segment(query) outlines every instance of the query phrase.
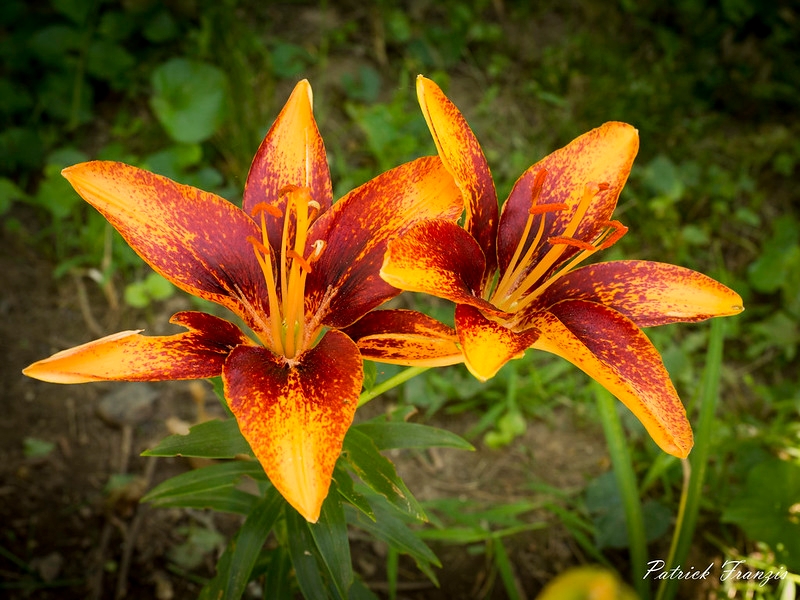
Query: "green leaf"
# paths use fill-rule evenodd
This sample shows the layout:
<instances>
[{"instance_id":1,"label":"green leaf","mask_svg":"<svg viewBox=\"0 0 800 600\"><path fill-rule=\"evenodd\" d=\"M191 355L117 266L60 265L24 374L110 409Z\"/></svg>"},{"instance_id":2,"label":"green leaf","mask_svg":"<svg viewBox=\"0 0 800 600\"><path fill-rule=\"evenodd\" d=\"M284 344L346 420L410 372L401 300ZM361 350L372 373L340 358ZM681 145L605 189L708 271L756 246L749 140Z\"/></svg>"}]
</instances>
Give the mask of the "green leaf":
<instances>
[{"instance_id":1,"label":"green leaf","mask_svg":"<svg viewBox=\"0 0 800 600\"><path fill-rule=\"evenodd\" d=\"M248 476L259 481L268 481L261 465L255 461L233 461L208 466L180 474L165 481L153 488L143 497L141 501L157 503L167 500L183 497L227 487L234 487L242 476Z\"/></svg>"},{"instance_id":2,"label":"green leaf","mask_svg":"<svg viewBox=\"0 0 800 600\"><path fill-rule=\"evenodd\" d=\"M352 427L370 438L378 450L383 450L401 448L412 448L447 447L468 450L474 450L473 446L458 435L442 429L421 424L404 422L384 422L374 421L357 425Z\"/></svg>"},{"instance_id":3,"label":"green leaf","mask_svg":"<svg viewBox=\"0 0 800 600\"><path fill-rule=\"evenodd\" d=\"M270 552L270 558L268 566L264 574L264 589L269 591L269 600L294 600L294 596L292 588L291 559L289 553L282 545Z\"/></svg>"},{"instance_id":4,"label":"green leaf","mask_svg":"<svg viewBox=\"0 0 800 600\"><path fill-rule=\"evenodd\" d=\"M767 543L777 554L778 561L786 564L790 571L796 572L800 571L800 511L797 506L800 495L800 465L773 458L753 466L749 472L743 492L736 497L723 512L721 521L738 524L750 539Z\"/></svg>"},{"instance_id":5,"label":"green leaf","mask_svg":"<svg viewBox=\"0 0 800 600\"><path fill-rule=\"evenodd\" d=\"M345 599L353 580L352 562L346 522L340 496L336 494L329 494L322 506L320 517L317 523L308 525L319 552L320 556L329 574L340 595Z\"/></svg>"},{"instance_id":6,"label":"green leaf","mask_svg":"<svg viewBox=\"0 0 800 600\"><path fill-rule=\"evenodd\" d=\"M225 487L172 498L168 498L152 503L156 506L163 508L191 508L203 510L207 509L213 511L247 515L251 512L258 498L254 495L231 487Z\"/></svg>"},{"instance_id":7,"label":"green leaf","mask_svg":"<svg viewBox=\"0 0 800 600\"><path fill-rule=\"evenodd\" d=\"M346 435L343 446L343 454L349 465L366 485L385 498L393 505L403 512L416 520L423 522L427 520L424 510L398 476L393 464L386 457L382 456L374 442L364 433L353 426Z\"/></svg>"},{"instance_id":8,"label":"green leaf","mask_svg":"<svg viewBox=\"0 0 800 600\"><path fill-rule=\"evenodd\" d=\"M201 591L199 600L218 600L222 598L229 600L239 599L245 591L252 569L271 530L286 504L275 488L270 488L263 498L259 499L218 562L216 575Z\"/></svg>"},{"instance_id":9,"label":"green leaf","mask_svg":"<svg viewBox=\"0 0 800 600\"><path fill-rule=\"evenodd\" d=\"M375 518L370 505L366 498L355 490L352 478L342 465L340 460L335 467L333 475L333 480L336 485L336 491L348 502L360 510L374 522Z\"/></svg>"},{"instance_id":10,"label":"green leaf","mask_svg":"<svg viewBox=\"0 0 800 600\"><path fill-rule=\"evenodd\" d=\"M288 544L290 554L295 573L296 579L305 600L328 600L328 594L326 586L321 576L317 556L317 548L307 522L296 510L292 509L286 511L286 520Z\"/></svg>"},{"instance_id":11,"label":"green leaf","mask_svg":"<svg viewBox=\"0 0 800 600\"><path fill-rule=\"evenodd\" d=\"M202 423L192 427L188 435L173 435L164 439L154 448L143 452L142 456L178 456L212 458L233 458L242 454L253 456L252 451L240 431L234 418L223 421L213 420Z\"/></svg>"},{"instance_id":12,"label":"green leaf","mask_svg":"<svg viewBox=\"0 0 800 600\"><path fill-rule=\"evenodd\" d=\"M398 512L396 508L389 504L383 496L371 493L365 490L364 494L369 500L376 518L375 522L371 521L362 513L357 511L351 507L345 505L345 510L348 522L362 529L374 537L386 543L400 553L407 554L413 558L420 570L436 583L437 579L430 565L441 567L441 563L431 550L408 526L407 522L402 518L404 514Z\"/></svg>"},{"instance_id":13,"label":"green leaf","mask_svg":"<svg viewBox=\"0 0 800 600\"><path fill-rule=\"evenodd\" d=\"M26 437L23 442L24 447L23 451L25 458L43 458L49 455L55 447L55 443L50 441L43 440L32 437Z\"/></svg>"},{"instance_id":14,"label":"green leaf","mask_svg":"<svg viewBox=\"0 0 800 600\"><path fill-rule=\"evenodd\" d=\"M228 84L226 74L216 66L196 61L180 58L173 58L155 69L152 76L153 95L149 101L158 119L169 135L178 142L193 143L204 141L213 135L221 125L226 115L228 102Z\"/></svg>"},{"instance_id":15,"label":"green leaf","mask_svg":"<svg viewBox=\"0 0 800 600\"><path fill-rule=\"evenodd\" d=\"M758 259L748 267L748 278L752 286L759 292L770 293L777 291L782 287L790 271L792 252L798 245L800 238L800 227L795 219L789 215L776 218L772 225L772 235L766 238L761 254Z\"/></svg>"}]
</instances>

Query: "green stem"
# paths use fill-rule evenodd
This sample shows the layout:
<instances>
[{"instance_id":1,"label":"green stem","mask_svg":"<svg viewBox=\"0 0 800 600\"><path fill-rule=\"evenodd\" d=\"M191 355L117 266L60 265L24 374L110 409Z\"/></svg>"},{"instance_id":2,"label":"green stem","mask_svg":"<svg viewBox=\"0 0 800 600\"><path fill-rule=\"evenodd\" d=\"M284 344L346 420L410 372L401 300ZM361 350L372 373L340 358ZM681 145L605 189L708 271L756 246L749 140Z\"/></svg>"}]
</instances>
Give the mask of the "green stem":
<instances>
[{"instance_id":1,"label":"green stem","mask_svg":"<svg viewBox=\"0 0 800 600\"><path fill-rule=\"evenodd\" d=\"M371 400L383 393L428 370L431 367L410 367L376 385L369 390L365 391L359 396L358 407L362 406Z\"/></svg>"},{"instance_id":2,"label":"green stem","mask_svg":"<svg viewBox=\"0 0 800 600\"><path fill-rule=\"evenodd\" d=\"M700 411L694 448L689 459L683 461L684 473L684 483L678 517L667 563L666 570L670 570L683 564L687 557L697 523L702 492L711 444L711 435L717 403L721 370L725 325L722 319L712 320L706 364L701 384ZM675 579L663 579L659 587L656 600L667 600L675 597L679 580Z\"/></svg>"},{"instance_id":3,"label":"green stem","mask_svg":"<svg viewBox=\"0 0 800 600\"><path fill-rule=\"evenodd\" d=\"M618 413L615 398L604 389L596 386L595 394L598 410L609 450L613 467L625 512L631 561L631 576L639 598L645 600L650 597L650 589L645 578L647 557L647 546L642 507L631 457Z\"/></svg>"}]
</instances>

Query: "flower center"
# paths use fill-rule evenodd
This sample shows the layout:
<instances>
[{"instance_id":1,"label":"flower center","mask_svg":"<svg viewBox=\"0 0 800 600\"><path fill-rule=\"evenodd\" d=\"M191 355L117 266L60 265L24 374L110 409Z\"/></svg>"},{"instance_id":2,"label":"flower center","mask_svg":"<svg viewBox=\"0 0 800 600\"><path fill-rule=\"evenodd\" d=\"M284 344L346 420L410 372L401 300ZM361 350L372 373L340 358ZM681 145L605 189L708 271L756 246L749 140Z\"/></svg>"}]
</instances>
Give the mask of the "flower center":
<instances>
[{"instance_id":1,"label":"flower center","mask_svg":"<svg viewBox=\"0 0 800 600\"><path fill-rule=\"evenodd\" d=\"M305 305L305 283L307 275L312 269L312 265L320 256L326 243L322 240L314 241L310 255L304 256L309 228L318 214L320 206L310 195L310 191L307 187L286 186L279 194L285 198L285 215L275 206L263 202L254 205L252 217L260 222L261 238L248 237L264 276L268 293L269 323L268 339L262 339L263 343L275 353L291 359L306 349L314 332L307 331ZM267 217L284 219L279 249L277 256L268 238Z\"/></svg>"},{"instance_id":2,"label":"flower center","mask_svg":"<svg viewBox=\"0 0 800 600\"><path fill-rule=\"evenodd\" d=\"M517 312L528 306L550 285L596 252L607 248L616 243L628 230L618 221L600 221L598 229L590 240L584 240L573 237L597 194L609 188L607 183L589 183L584 186L583 195L564 228L562 235L549 237L546 241L552 246L538 263L530 270L530 262L540 243L545 229L547 213L568 210L569 206L563 203L537 204L547 173L543 168L535 176L527 221L509 265L489 300L497 307L508 312ZM539 219L537 232L524 255L523 251L535 219ZM580 251L562 265L558 264L568 248L576 248ZM540 281L553 267L557 267L545 281Z\"/></svg>"}]
</instances>

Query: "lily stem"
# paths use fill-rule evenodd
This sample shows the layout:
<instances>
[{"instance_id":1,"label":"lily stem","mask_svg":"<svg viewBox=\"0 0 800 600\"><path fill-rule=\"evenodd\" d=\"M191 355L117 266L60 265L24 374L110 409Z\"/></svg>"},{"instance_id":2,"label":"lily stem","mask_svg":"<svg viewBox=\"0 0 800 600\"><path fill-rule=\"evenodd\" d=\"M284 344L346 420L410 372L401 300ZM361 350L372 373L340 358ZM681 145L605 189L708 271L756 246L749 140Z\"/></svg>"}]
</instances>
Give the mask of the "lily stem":
<instances>
[{"instance_id":1,"label":"lily stem","mask_svg":"<svg viewBox=\"0 0 800 600\"><path fill-rule=\"evenodd\" d=\"M370 389L364 392L359 396L358 407L360 407L381 394L428 370L431 367L410 367L376 385Z\"/></svg>"}]
</instances>

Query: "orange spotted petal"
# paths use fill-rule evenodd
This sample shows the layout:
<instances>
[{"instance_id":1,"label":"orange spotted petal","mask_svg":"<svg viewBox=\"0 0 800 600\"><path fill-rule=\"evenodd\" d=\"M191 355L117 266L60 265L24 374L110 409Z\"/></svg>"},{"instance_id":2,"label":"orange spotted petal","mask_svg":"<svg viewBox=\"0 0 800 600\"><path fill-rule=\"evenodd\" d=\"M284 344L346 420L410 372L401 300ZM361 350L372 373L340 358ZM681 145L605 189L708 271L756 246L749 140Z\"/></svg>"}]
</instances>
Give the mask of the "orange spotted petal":
<instances>
[{"instance_id":1,"label":"orange spotted petal","mask_svg":"<svg viewBox=\"0 0 800 600\"><path fill-rule=\"evenodd\" d=\"M526 349L533 345L539 334L534 327L517 332L487 318L476 307L465 305L457 305L455 313L455 324L467 367L473 375L482 381L486 381L495 375L509 360L522 358Z\"/></svg>"},{"instance_id":2,"label":"orange spotted petal","mask_svg":"<svg viewBox=\"0 0 800 600\"><path fill-rule=\"evenodd\" d=\"M66 384L108 380L131 381L151 381L207 378L220 375L226 357L235 346L253 344L233 323L201 312L179 312L172 317L171 322L187 328L187 332L166 336L142 336L138 331L124 331L60 352L27 367L23 372L27 376L47 382Z\"/></svg>"},{"instance_id":3,"label":"orange spotted petal","mask_svg":"<svg viewBox=\"0 0 800 600\"><path fill-rule=\"evenodd\" d=\"M439 220L432 220L417 224L408 231L390 241L380 273L382 278L393 286L408 291L423 292L461 304L469 304L490 312L503 314L481 297L481 280L485 264L483 252L473 237L454 222Z\"/></svg>"},{"instance_id":4,"label":"orange spotted petal","mask_svg":"<svg viewBox=\"0 0 800 600\"><path fill-rule=\"evenodd\" d=\"M324 144L313 115L312 108L313 99L311 87L307 80L302 80L295 87L289 99L261 144L254 158L246 181L243 200L243 210L251 216L256 205L265 202L284 213L286 200L279 192L288 186L309 187L311 198L320 204L320 212L327 210L332 203L332 190L329 169ZM267 220L269 239L274 248L278 246L284 221L272 218Z\"/></svg>"},{"instance_id":5,"label":"orange spotted petal","mask_svg":"<svg viewBox=\"0 0 800 600\"><path fill-rule=\"evenodd\" d=\"M637 130L629 125L617 122L609 122L577 138L566 146L554 152L532 166L517 180L501 214L498 235L498 256L502 273L506 270L513 256L528 219L537 174L544 168L547 172L536 198L536 205L564 203L568 209L543 214L546 225L537 250L530 261L531 268L540 260L551 246L546 242L548 238L562 235L575 213L588 185L607 184L608 188L597 192L577 230L571 237L582 239L592 239L603 223L609 220L631 169L639 144ZM538 230L538 222L530 231L527 243L531 243ZM563 261L572 253L565 252Z\"/></svg>"},{"instance_id":6,"label":"orange spotted petal","mask_svg":"<svg viewBox=\"0 0 800 600\"><path fill-rule=\"evenodd\" d=\"M328 493L334 466L340 453L344 437L354 417L363 378L362 361L355 343L340 331L330 330L315 347L289 363L263 347L238 347L231 352L222 372L226 398L242 432L274 486L299 513L310 522L316 522L323 502Z\"/></svg>"},{"instance_id":7,"label":"orange spotted petal","mask_svg":"<svg viewBox=\"0 0 800 600\"><path fill-rule=\"evenodd\" d=\"M659 354L641 330L629 319L610 308L596 303L579 300L568 300L552 305L548 311L542 311L530 323L542 333L532 347L561 356L578 367L603 386L625 404L643 424L654 441L666 452L680 458L688 456L693 444L692 431L683 406L670 379Z\"/></svg>"},{"instance_id":8,"label":"orange spotted petal","mask_svg":"<svg viewBox=\"0 0 800 600\"><path fill-rule=\"evenodd\" d=\"M372 311L343 331L356 342L363 358L380 362L406 365L435 367L455 364L463 361L462 353L457 343L458 339L454 330L429 316L412 310L395 309Z\"/></svg>"},{"instance_id":9,"label":"orange spotted petal","mask_svg":"<svg viewBox=\"0 0 800 600\"><path fill-rule=\"evenodd\" d=\"M709 277L693 270L669 264L645 261L626 260L600 263L580 268L565 275L548 288L537 303L544 307L565 299L583 299L609 306L633 321L639 328L678 322L696 322L713 317L734 315L743 311L743 303L739 294Z\"/></svg>"},{"instance_id":10,"label":"orange spotted petal","mask_svg":"<svg viewBox=\"0 0 800 600\"><path fill-rule=\"evenodd\" d=\"M80 164L64 169L62 173L82 197L99 211L120 233L134 250L155 270L180 288L192 294L225 306L246 319L248 326L260 332L264 327L252 320L252 314L268 314L266 285L248 237L261 237L255 224L243 211L223 198L132 166L114 162L95 161Z\"/></svg>"},{"instance_id":11,"label":"orange spotted petal","mask_svg":"<svg viewBox=\"0 0 800 600\"><path fill-rule=\"evenodd\" d=\"M312 313L322 306L324 324L337 328L347 326L386 300L400 292L381 279L379 273L389 238L405 231L419 221L430 219L457 219L463 210L460 194L438 157L423 157L386 172L347 194L313 224L308 234L308 255L317 239L326 242L306 281L307 309Z\"/></svg>"},{"instance_id":12,"label":"orange spotted petal","mask_svg":"<svg viewBox=\"0 0 800 600\"><path fill-rule=\"evenodd\" d=\"M464 198L466 213L464 227L478 242L486 257L486 280L494 272L496 265L496 252L495 248L498 216L498 204L494 183L485 157L478 141L462 114L434 82L420 75L417 79L417 92L418 100L440 156L456 182Z\"/></svg>"}]
</instances>

